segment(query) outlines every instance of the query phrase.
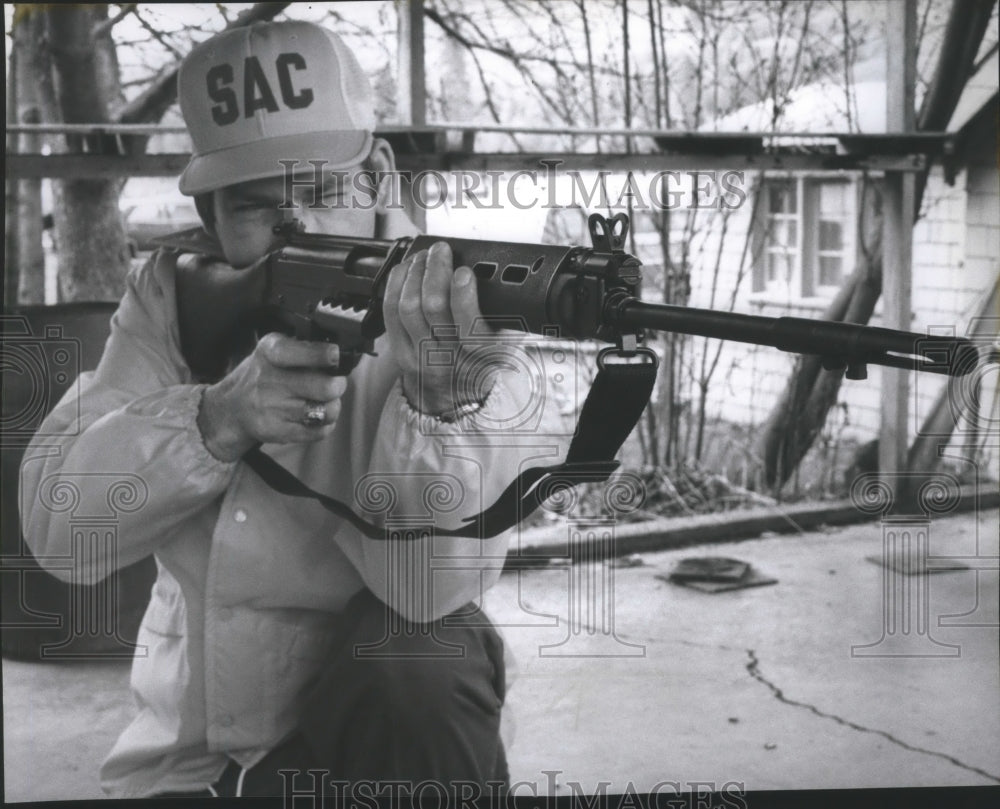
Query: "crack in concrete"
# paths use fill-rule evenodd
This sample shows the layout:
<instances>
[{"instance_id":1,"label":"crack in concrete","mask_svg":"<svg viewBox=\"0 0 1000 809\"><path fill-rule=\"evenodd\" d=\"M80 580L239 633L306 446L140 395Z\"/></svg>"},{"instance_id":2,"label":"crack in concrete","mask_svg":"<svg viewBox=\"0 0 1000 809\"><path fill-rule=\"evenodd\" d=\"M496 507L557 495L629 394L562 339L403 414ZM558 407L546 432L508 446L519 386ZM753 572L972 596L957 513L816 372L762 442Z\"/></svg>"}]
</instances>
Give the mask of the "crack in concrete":
<instances>
[{"instance_id":1,"label":"crack in concrete","mask_svg":"<svg viewBox=\"0 0 1000 809\"><path fill-rule=\"evenodd\" d=\"M996 782L1000 783L1000 777L974 766L967 764L948 754L912 745L883 730L863 726L834 714L826 713L810 703L802 702L786 697L783 691L762 675L759 669L759 661L753 649L746 649L749 660L745 667L751 677L766 686L780 702L795 707L803 708L822 718L829 719L839 724L857 731L881 736L890 742L904 749L940 758L958 767L977 774Z\"/></svg>"}]
</instances>

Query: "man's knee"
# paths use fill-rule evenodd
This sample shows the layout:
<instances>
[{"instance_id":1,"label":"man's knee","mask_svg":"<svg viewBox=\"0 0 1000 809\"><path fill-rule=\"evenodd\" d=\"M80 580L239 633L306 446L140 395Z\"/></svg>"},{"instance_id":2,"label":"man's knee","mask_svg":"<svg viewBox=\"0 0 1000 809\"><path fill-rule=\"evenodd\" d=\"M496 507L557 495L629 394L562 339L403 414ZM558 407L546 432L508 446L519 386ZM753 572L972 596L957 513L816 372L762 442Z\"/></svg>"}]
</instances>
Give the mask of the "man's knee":
<instances>
[{"instance_id":1,"label":"man's knee","mask_svg":"<svg viewBox=\"0 0 1000 809\"><path fill-rule=\"evenodd\" d=\"M461 616L453 616L428 624L408 622L373 596L368 596L362 605L354 605L357 610L334 667L355 686L370 694L397 717L410 716L416 721L438 718L458 710L498 714L503 700L503 653L495 631L481 612L469 612Z\"/></svg>"},{"instance_id":2,"label":"man's knee","mask_svg":"<svg viewBox=\"0 0 1000 809\"><path fill-rule=\"evenodd\" d=\"M353 603L338 645L304 707L299 729L314 756L348 778L390 777L435 777L483 781L505 771L500 736L500 717L503 700L503 654L497 633L481 613L420 626L399 620L373 597L365 597L362 603Z\"/></svg>"}]
</instances>

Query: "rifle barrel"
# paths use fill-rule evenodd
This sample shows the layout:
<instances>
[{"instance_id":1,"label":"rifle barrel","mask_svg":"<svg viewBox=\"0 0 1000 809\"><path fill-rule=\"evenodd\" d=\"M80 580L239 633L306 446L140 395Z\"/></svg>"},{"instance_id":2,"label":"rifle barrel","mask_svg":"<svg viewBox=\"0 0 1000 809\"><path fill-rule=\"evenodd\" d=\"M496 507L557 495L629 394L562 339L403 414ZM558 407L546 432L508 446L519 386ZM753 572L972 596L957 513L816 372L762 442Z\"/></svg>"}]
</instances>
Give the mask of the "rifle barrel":
<instances>
[{"instance_id":1,"label":"rifle barrel","mask_svg":"<svg viewBox=\"0 0 1000 809\"><path fill-rule=\"evenodd\" d=\"M852 323L791 317L769 317L665 304L653 304L629 296L611 307L610 318L614 327L625 330L648 329L770 346L791 353L819 355L830 359L832 367L862 366L867 363L958 376L970 373L978 363L978 352L974 344L966 338L920 334Z\"/></svg>"}]
</instances>

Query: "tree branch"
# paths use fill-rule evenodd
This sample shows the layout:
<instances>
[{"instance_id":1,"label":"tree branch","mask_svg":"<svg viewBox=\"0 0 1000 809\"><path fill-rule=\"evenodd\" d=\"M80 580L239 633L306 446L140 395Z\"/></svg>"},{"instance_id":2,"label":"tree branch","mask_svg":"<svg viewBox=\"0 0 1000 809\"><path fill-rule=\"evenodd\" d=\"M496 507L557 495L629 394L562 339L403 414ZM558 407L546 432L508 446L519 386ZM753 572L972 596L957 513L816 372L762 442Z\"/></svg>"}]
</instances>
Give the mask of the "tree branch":
<instances>
[{"instance_id":1,"label":"tree branch","mask_svg":"<svg viewBox=\"0 0 1000 809\"><path fill-rule=\"evenodd\" d=\"M470 50L469 52L477 71L485 96L486 103L489 110L494 121L498 124L502 123L499 113L492 96L492 92L486 78L485 73L475 50ZM524 151L523 146L515 133L509 133L509 136L519 151Z\"/></svg>"},{"instance_id":2,"label":"tree branch","mask_svg":"<svg viewBox=\"0 0 1000 809\"><path fill-rule=\"evenodd\" d=\"M135 13L137 8L138 3L123 4L118 14L94 26L92 33L92 37L96 40L108 33L114 26L130 14Z\"/></svg>"},{"instance_id":3,"label":"tree branch","mask_svg":"<svg viewBox=\"0 0 1000 809\"><path fill-rule=\"evenodd\" d=\"M511 47L502 47L488 43L488 38L469 16L461 15L462 19L475 29L481 38L480 42L474 42L463 34L454 26L445 21L443 15L432 7L425 7L425 16L440 27L443 31L468 49L476 49L488 51L512 61L527 62L542 62L565 78L564 66L582 71L586 65L578 60L562 59L534 54L516 54ZM621 73L614 69L595 65L595 71L600 74L620 78ZM451 14L456 17L460 15Z\"/></svg>"},{"instance_id":4,"label":"tree branch","mask_svg":"<svg viewBox=\"0 0 1000 809\"><path fill-rule=\"evenodd\" d=\"M515 65L532 85L540 96L553 111L562 116L562 112L554 101L533 76L523 65L523 58L511 49L506 49L473 42L452 26L445 22L441 15L434 9L425 6L425 15L439 26L443 32L470 50L477 48L495 53L505 58ZM561 75L562 71L558 66L550 62L551 66Z\"/></svg>"},{"instance_id":5,"label":"tree branch","mask_svg":"<svg viewBox=\"0 0 1000 809\"><path fill-rule=\"evenodd\" d=\"M142 17L136 8L134 15L136 19L144 29L179 61L183 59L183 54L175 46L168 42L162 33L154 28L147 20Z\"/></svg>"}]
</instances>

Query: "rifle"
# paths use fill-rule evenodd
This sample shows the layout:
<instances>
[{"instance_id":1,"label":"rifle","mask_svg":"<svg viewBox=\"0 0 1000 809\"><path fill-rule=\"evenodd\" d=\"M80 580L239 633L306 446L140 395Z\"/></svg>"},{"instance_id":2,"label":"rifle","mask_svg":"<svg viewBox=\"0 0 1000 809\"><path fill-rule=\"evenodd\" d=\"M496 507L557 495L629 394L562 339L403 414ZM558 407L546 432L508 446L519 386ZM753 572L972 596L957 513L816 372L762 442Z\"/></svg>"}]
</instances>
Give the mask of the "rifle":
<instances>
[{"instance_id":1,"label":"rifle","mask_svg":"<svg viewBox=\"0 0 1000 809\"><path fill-rule=\"evenodd\" d=\"M248 318L258 330L279 330L301 339L335 341L340 347L339 373L350 373L385 330L381 306L389 271L411 254L444 240L450 245L455 266L469 266L477 278L480 309L490 323L541 335L600 340L615 344L598 353L598 373L582 406L577 427L563 463L525 468L492 505L454 529L436 529L437 536L493 537L524 519L560 487L607 480L620 463L614 458L648 403L655 382L657 361L654 351L638 344L645 330L660 330L771 346L788 352L821 355L824 366L854 379L865 379L867 363L959 376L970 373L979 361L976 347L965 338L935 337L854 324L789 317L775 318L643 302L639 297L640 262L624 250L630 220L622 213L609 220L596 213L588 219L592 247L558 246L419 236L390 240L308 234L293 219L274 229L280 242L264 263L260 299ZM257 446L242 459L269 485L282 494L313 499L373 540L390 538L383 529L363 519L347 504L311 489ZM220 248L200 227L158 240L165 246L222 259ZM203 310L214 305L201 294L193 296ZM187 321L201 328L198 314ZM203 335L193 344L212 342Z\"/></svg>"},{"instance_id":2,"label":"rifle","mask_svg":"<svg viewBox=\"0 0 1000 809\"><path fill-rule=\"evenodd\" d=\"M262 328L289 333L300 339L333 341L340 346L340 373L349 373L365 354L373 353L375 339L385 332L381 303L389 270L410 255L443 240L451 246L455 266L470 266L477 279L481 312L492 324L542 335L598 340L616 344L610 351L626 357L643 352L655 365L655 354L637 346L646 330L663 331L769 346L791 353L819 355L827 370L843 370L848 379L866 379L868 364L957 376L969 374L979 362L977 349L967 338L925 335L857 324L792 317L769 317L640 301L641 263L624 249L630 221L621 212L609 220L597 213L588 218L592 247L484 241L426 235L389 240L303 233L296 219L274 228L281 241L267 260L265 290L255 319ZM156 240L165 246L221 258L220 250L199 227Z\"/></svg>"}]
</instances>

